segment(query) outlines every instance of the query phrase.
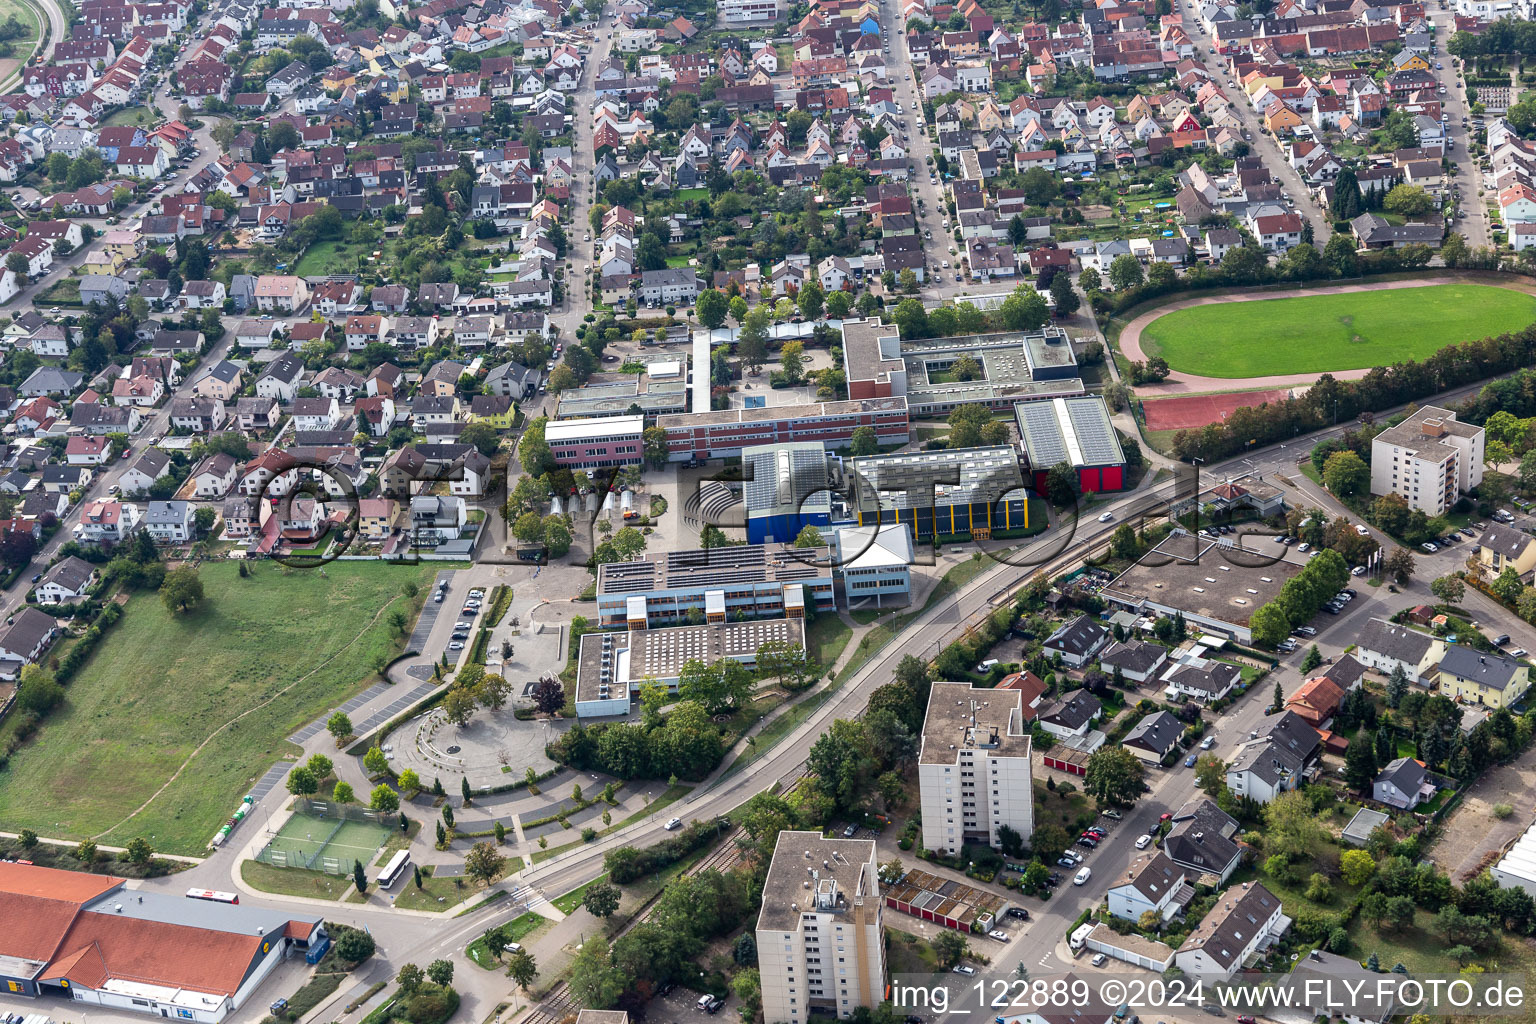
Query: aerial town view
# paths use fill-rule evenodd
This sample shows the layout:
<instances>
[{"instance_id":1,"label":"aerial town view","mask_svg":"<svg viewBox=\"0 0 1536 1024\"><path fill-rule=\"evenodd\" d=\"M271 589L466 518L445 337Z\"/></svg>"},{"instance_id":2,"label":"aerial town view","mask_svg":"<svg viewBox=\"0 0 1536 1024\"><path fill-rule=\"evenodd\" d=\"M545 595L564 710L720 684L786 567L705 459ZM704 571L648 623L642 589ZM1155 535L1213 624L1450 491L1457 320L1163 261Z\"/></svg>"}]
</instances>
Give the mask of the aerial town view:
<instances>
[{"instance_id":1,"label":"aerial town view","mask_svg":"<svg viewBox=\"0 0 1536 1024\"><path fill-rule=\"evenodd\" d=\"M1536 1018L1536 1L1520 0L27 0L0 3L0 1024L831 1024L1468 1024Z\"/></svg>"}]
</instances>

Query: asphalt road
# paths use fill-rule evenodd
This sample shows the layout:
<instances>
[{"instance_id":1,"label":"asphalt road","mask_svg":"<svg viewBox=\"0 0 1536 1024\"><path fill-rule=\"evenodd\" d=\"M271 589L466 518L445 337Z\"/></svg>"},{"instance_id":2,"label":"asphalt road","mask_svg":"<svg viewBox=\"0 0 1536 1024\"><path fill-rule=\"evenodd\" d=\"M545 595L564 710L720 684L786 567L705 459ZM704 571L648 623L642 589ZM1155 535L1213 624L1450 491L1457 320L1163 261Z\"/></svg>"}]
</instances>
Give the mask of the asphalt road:
<instances>
[{"instance_id":1,"label":"asphalt road","mask_svg":"<svg viewBox=\"0 0 1536 1024\"><path fill-rule=\"evenodd\" d=\"M1230 109L1239 117L1248 133L1251 152L1263 158L1264 164L1284 190L1293 210L1311 224L1314 232L1314 245L1320 250L1332 233L1331 223L1314 201L1306 184L1295 169L1291 167L1276 139L1270 135L1238 83L1232 78L1222 55L1210 52L1215 45L1199 18L1199 5L1188 0L1180 0L1176 7L1183 16L1183 25L1196 49L1196 56L1208 68L1231 102Z\"/></svg>"}]
</instances>

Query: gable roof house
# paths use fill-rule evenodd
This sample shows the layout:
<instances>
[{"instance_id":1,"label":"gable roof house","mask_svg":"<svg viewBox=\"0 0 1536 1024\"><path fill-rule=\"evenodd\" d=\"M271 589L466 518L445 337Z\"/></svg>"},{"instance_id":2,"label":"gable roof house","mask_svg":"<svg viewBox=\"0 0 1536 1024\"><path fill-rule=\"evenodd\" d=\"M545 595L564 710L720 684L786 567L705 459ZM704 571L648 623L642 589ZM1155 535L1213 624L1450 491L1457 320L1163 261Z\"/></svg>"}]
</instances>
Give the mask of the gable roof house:
<instances>
[{"instance_id":1,"label":"gable roof house","mask_svg":"<svg viewBox=\"0 0 1536 1024\"><path fill-rule=\"evenodd\" d=\"M1153 764L1160 763L1168 754L1176 749L1186 726L1169 711L1158 711L1142 718L1126 735L1122 741L1122 745L1143 761Z\"/></svg>"},{"instance_id":2,"label":"gable roof house","mask_svg":"<svg viewBox=\"0 0 1536 1024\"><path fill-rule=\"evenodd\" d=\"M1162 848L1170 860L1194 873L1197 879L1202 875L1212 875L1223 883L1240 864L1243 848L1235 837L1240 823L1219 808L1214 801L1200 794L1188 801L1173 813L1170 831L1164 838Z\"/></svg>"},{"instance_id":3,"label":"gable roof house","mask_svg":"<svg viewBox=\"0 0 1536 1024\"><path fill-rule=\"evenodd\" d=\"M1389 675L1400 665L1409 680L1429 685L1433 667L1442 659L1446 652L1445 641L1381 618L1371 618L1357 639L1357 645L1353 655L1361 664L1384 675Z\"/></svg>"},{"instance_id":4,"label":"gable roof house","mask_svg":"<svg viewBox=\"0 0 1536 1024\"><path fill-rule=\"evenodd\" d=\"M1137 923L1145 912L1155 912L1165 922L1180 913L1195 894L1193 887L1186 883L1186 871L1159 850L1137 856L1123 875L1108 888L1107 906L1111 915Z\"/></svg>"},{"instance_id":5,"label":"gable roof house","mask_svg":"<svg viewBox=\"0 0 1536 1024\"><path fill-rule=\"evenodd\" d=\"M1257 731L1258 735L1243 742L1227 770L1227 785L1235 795L1267 803L1283 792L1296 789L1302 780L1305 770L1321 747L1322 739L1316 730L1294 711L1288 710L1265 721Z\"/></svg>"},{"instance_id":6,"label":"gable roof house","mask_svg":"<svg viewBox=\"0 0 1536 1024\"><path fill-rule=\"evenodd\" d=\"M1374 800L1402 810L1411 810L1421 802L1433 799L1436 787L1423 763L1413 758L1398 757L1383 768L1373 781L1371 795Z\"/></svg>"},{"instance_id":7,"label":"gable roof house","mask_svg":"<svg viewBox=\"0 0 1536 1024\"><path fill-rule=\"evenodd\" d=\"M1241 969L1249 956L1271 944L1289 925L1290 921L1283 913L1280 899L1259 883L1249 882L1225 891L1175 954L1175 964L1187 974L1202 978L1230 979Z\"/></svg>"},{"instance_id":8,"label":"gable roof house","mask_svg":"<svg viewBox=\"0 0 1536 1024\"><path fill-rule=\"evenodd\" d=\"M1099 622L1087 615L1079 615L1054 631L1042 645L1047 658L1060 653L1063 663L1072 668L1081 668L1088 664L1110 638L1109 632Z\"/></svg>"}]
</instances>

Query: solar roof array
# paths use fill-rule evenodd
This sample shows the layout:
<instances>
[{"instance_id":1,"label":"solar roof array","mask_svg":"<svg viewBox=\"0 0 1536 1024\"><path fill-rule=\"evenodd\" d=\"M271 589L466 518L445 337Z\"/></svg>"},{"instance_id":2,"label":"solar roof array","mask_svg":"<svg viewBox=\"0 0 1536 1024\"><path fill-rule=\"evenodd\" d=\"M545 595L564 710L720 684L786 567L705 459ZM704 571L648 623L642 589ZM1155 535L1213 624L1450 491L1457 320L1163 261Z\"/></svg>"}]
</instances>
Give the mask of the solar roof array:
<instances>
[{"instance_id":1,"label":"solar roof array","mask_svg":"<svg viewBox=\"0 0 1536 1024\"><path fill-rule=\"evenodd\" d=\"M1017 421L1033 470L1045 469L1065 461L1077 466L1095 466L1116 465L1124 462L1124 455L1103 399L1096 395L1017 404L1015 408Z\"/></svg>"}]
</instances>

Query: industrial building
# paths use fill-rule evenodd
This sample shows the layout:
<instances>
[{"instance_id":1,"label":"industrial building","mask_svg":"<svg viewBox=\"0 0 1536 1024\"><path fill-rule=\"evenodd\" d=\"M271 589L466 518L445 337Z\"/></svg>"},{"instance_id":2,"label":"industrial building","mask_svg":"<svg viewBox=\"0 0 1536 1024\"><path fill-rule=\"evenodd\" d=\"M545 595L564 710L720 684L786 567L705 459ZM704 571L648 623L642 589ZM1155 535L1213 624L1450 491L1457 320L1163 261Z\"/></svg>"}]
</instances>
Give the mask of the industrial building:
<instances>
[{"instance_id":1,"label":"industrial building","mask_svg":"<svg viewBox=\"0 0 1536 1024\"><path fill-rule=\"evenodd\" d=\"M1124 486L1125 456L1103 399L1095 395L1036 402L1021 402L1015 405L1015 418L1024 444L1035 491L1045 493L1047 472L1056 465L1067 463L1076 471L1080 492L1120 491Z\"/></svg>"},{"instance_id":2,"label":"industrial building","mask_svg":"<svg viewBox=\"0 0 1536 1024\"><path fill-rule=\"evenodd\" d=\"M563 467L586 470L639 464L643 458L642 440L644 415L620 415L615 416L549 421L545 426L545 438L555 463Z\"/></svg>"},{"instance_id":3,"label":"industrial building","mask_svg":"<svg viewBox=\"0 0 1536 1024\"><path fill-rule=\"evenodd\" d=\"M1001 848L1000 829L1008 826L1027 844L1033 831L1033 797L1031 763L1031 727L1023 712L1023 694L1015 690L978 689L967 683L937 682L932 685L921 738L919 778L924 848L959 856L966 842L977 842Z\"/></svg>"},{"instance_id":4,"label":"industrial building","mask_svg":"<svg viewBox=\"0 0 1536 1024\"><path fill-rule=\"evenodd\" d=\"M1291 560L1291 547L1278 554L1270 544L1264 549L1239 547L1243 537L1208 539L1178 528L1102 590L1099 595L1114 608L1155 616L1182 613L1189 623L1247 644L1251 642L1250 618L1256 609L1276 597L1284 583L1301 571L1303 563Z\"/></svg>"},{"instance_id":5,"label":"industrial building","mask_svg":"<svg viewBox=\"0 0 1536 1024\"><path fill-rule=\"evenodd\" d=\"M763 887L761 910L755 931L760 966L763 1019L786 1024L804 1024L817 1014L848 1018L856 1008L880 1004L886 980L885 941L876 849L873 840L824 838L820 832L781 830Z\"/></svg>"},{"instance_id":6,"label":"industrial building","mask_svg":"<svg viewBox=\"0 0 1536 1024\"><path fill-rule=\"evenodd\" d=\"M689 622L724 622L729 618L771 618L804 616L806 601L814 602L817 611L834 611L836 600L831 554L827 547L794 548L783 545L752 544L648 554L632 562L600 564L597 583L598 623L604 628L644 629Z\"/></svg>"},{"instance_id":7,"label":"industrial building","mask_svg":"<svg viewBox=\"0 0 1536 1024\"><path fill-rule=\"evenodd\" d=\"M873 430L880 444L905 444L910 439L908 406L905 398L887 398L717 410L659 416L656 424L664 430L670 461L696 461L737 457L748 447L789 442L819 442L830 448L849 447L854 431L865 425Z\"/></svg>"},{"instance_id":8,"label":"industrial building","mask_svg":"<svg viewBox=\"0 0 1536 1024\"><path fill-rule=\"evenodd\" d=\"M780 641L805 647L804 618L784 618L632 630L623 633L603 632L582 635L579 647L575 706L578 719L627 714L642 682L655 681L675 693L681 672L688 662L697 660L709 665L727 657L749 667L755 666L758 649L765 643Z\"/></svg>"},{"instance_id":9,"label":"industrial building","mask_svg":"<svg viewBox=\"0 0 1536 1024\"><path fill-rule=\"evenodd\" d=\"M918 542L959 535L988 539L996 532L1027 529L1029 525L1028 503L1017 452L1009 445L968 449L901 453L854 458L850 464L850 492L857 524L894 523L909 524Z\"/></svg>"},{"instance_id":10,"label":"industrial building","mask_svg":"<svg viewBox=\"0 0 1536 1024\"><path fill-rule=\"evenodd\" d=\"M246 1005L265 979L286 958L303 954L314 963L331 943L319 915L230 905L160 893L127 890L123 879L5 861L0 868L0 991L26 996L56 996L89 1007L101 1007L206 1024L216 1024Z\"/></svg>"},{"instance_id":11,"label":"industrial building","mask_svg":"<svg viewBox=\"0 0 1536 1024\"><path fill-rule=\"evenodd\" d=\"M903 397L912 416L943 417L960 405L981 404L1000 412L1017 403L1086 394L1068 336L1058 327L1048 326L1041 331L902 341L896 327L872 318L842 322L844 368L851 399ZM982 370L979 379L960 381L951 372L963 356L971 356Z\"/></svg>"},{"instance_id":12,"label":"industrial building","mask_svg":"<svg viewBox=\"0 0 1536 1024\"><path fill-rule=\"evenodd\" d=\"M755 545L768 541L793 542L806 525L825 527L831 523L833 496L827 451L822 443L808 441L750 447L742 449L743 487L748 542Z\"/></svg>"},{"instance_id":13,"label":"industrial building","mask_svg":"<svg viewBox=\"0 0 1536 1024\"><path fill-rule=\"evenodd\" d=\"M1533 824L1514 841L1489 871L1501 887L1519 887L1536 898L1536 824Z\"/></svg>"}]
</instances>

